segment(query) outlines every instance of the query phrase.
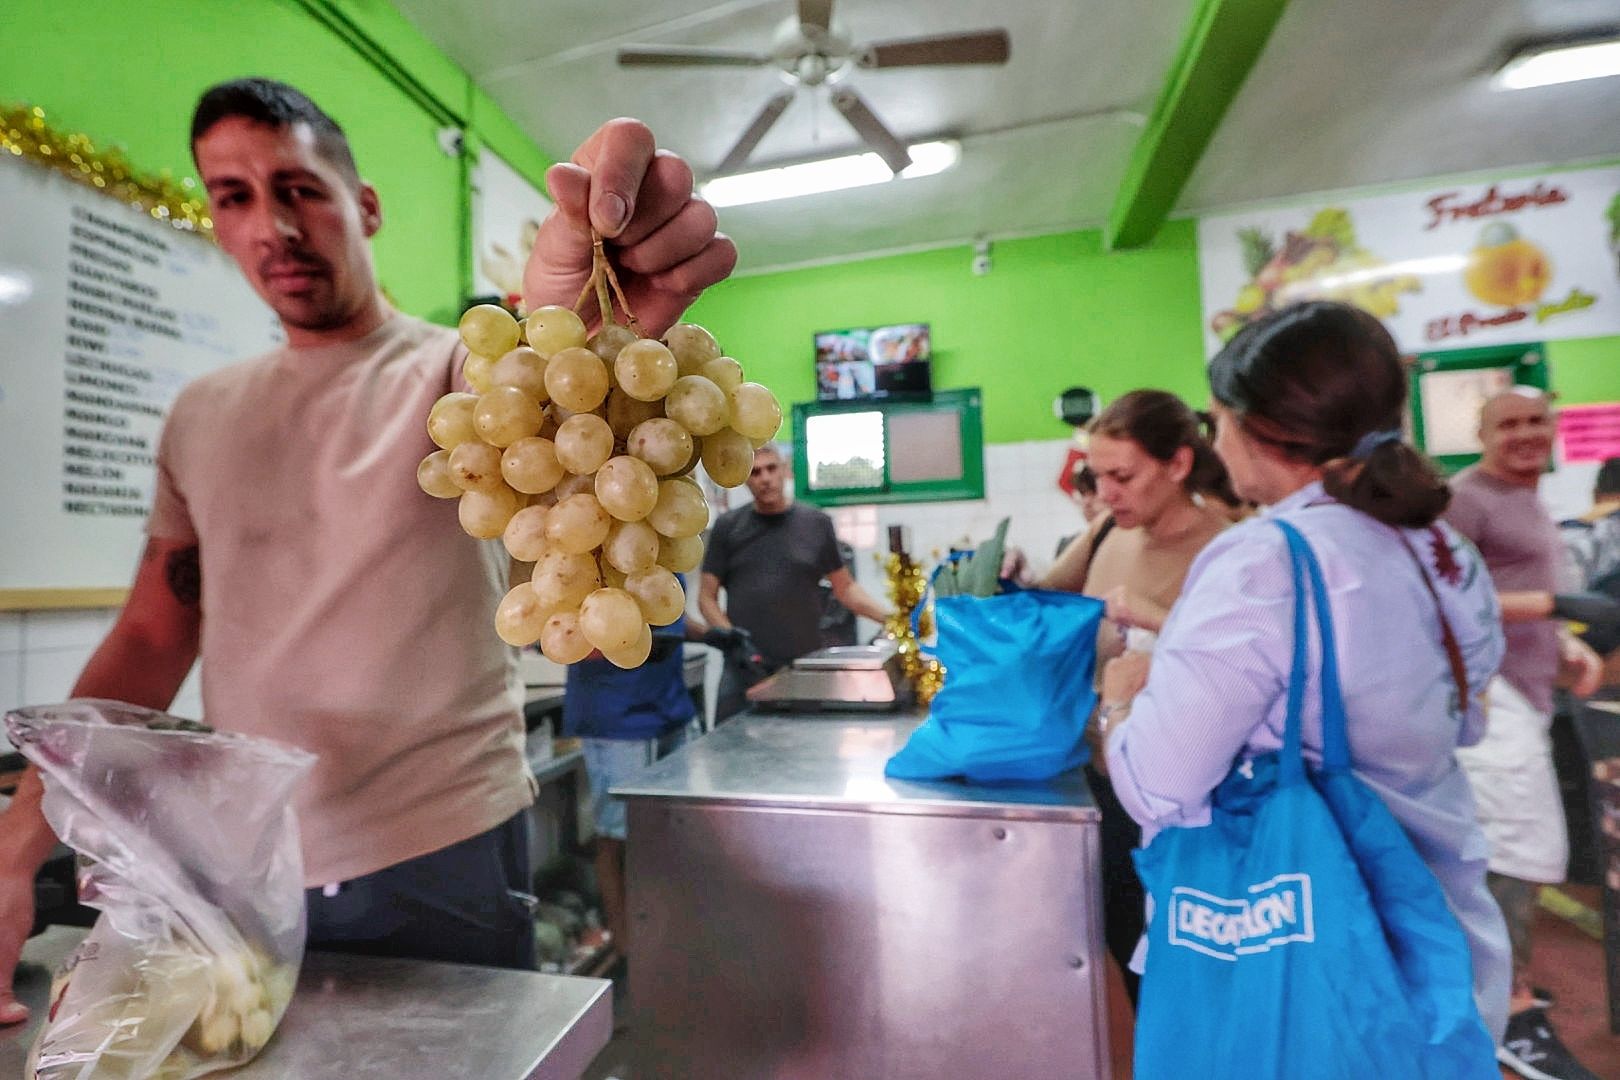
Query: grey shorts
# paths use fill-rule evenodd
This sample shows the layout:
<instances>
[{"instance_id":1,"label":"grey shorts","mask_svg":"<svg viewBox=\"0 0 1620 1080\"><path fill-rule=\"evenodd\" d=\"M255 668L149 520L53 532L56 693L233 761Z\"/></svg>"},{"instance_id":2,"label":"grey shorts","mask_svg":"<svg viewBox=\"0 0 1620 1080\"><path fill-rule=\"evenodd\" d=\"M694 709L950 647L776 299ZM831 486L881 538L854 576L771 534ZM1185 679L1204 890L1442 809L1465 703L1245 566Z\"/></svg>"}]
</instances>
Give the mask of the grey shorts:
<instances>
[{"instance_id":1,"label":"grey shorts","mask_svg":"<svg viewBox=\"0 0 1620 1080\"><path fill-rule=\"evenodd\" d=\"M632 740L589 738L581 738L590 792L590 808L596 835L622 841L628 835L624 800L608 794L611 788L683 746L695 731L695 720L656 739Z\"/></svg>"}]
</instances>

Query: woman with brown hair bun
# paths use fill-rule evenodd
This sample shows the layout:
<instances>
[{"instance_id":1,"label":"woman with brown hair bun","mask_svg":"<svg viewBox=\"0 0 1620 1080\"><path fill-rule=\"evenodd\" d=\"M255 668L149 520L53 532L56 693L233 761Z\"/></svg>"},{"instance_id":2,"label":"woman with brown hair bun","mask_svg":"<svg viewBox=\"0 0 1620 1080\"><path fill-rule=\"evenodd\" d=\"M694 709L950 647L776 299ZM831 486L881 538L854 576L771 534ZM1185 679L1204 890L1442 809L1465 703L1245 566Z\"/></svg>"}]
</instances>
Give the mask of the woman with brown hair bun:
<instances>
[{"instance_id":1,"label":"woman with brown hair bun","mask_svg":"<svg viewBox=\"0 0 1620 1080\"><path fill-rule=\"evenodd\" d=\"M1322 569L1334 635L1352 772L1382 800L1436 879L1468 942L1477 1005L1488 1032L1499 1039L1506 1020L1510 968L1505 926L1485 881L1487 848L1467 779L1454 758L1457 747L1478 741L1485 726L1478 698L1504 651L1491 579L1473 548L1438 520L1450 493L1428 460L1400 440L1408 380L1393 339L1375 317L1345 304L1311 301L1289 307L1240 331L1209 365L1217 425L1215 446L1240 496L1266 506L1260 517L1227 530L1200 554L1150 659L1133 652L1109 664L1103 678L1104 743L1113 788L1150 843L1162 829L1209 825L1213 792L1234 770L1255 769L1283 745L1294 637L1295 594L1286 524L1303 537ZM1307 663L1300 731L1306 759L1322 759L1322 657L1316 648ZM1156 933L1144 957L1149 973L1161 944Z\"/></svg>"},{"instance_id":2,"label":"woman with brown hair bun","mask_svg":"<svg viewBox=\"0 0 1620 1080\"><path fill-rule=\"evenodd\" d=\"M1130 627L1157 632L1175 599L1192 557L1228 522L1226 506L1238 503L1224 467L1205 437L1203 419L1173 394L1158 390L1135 390L1114 401L1092 422L1087 464L1105 512L1061 556L1039 584L1044 588L1084 592L1108 598L1115 630Z\"/></svg>"},{"instance_id":3,"label":"woman with brown hair bun","mask_svg":"<svg viewBox=\"0 0 1620 1080\"><path fill-rule=\"evenodd\" d=\"M1230 523L1223 510L1208 504L1222 497L1235 501L1223 466L1204 437L1199 416L1172 393L1138 389L1115 400L1092 422L1088 459L1105 512L1065 549L1038 587L1089 594L1108 600L1108 617L1099 631L1098 665L1124 651L1130 630L1138 647L1146 647L1168 613L1197 554ZM1140 841L1140 829L1114 797L1102 763L1094 725L1087 730L1095 752L1087 773L1102 817L1102 864L1105 935L1134 1002L1139 979L1127 966L1143 930L1144 894L1130 855Z\"/></svg>"}]
</instances>

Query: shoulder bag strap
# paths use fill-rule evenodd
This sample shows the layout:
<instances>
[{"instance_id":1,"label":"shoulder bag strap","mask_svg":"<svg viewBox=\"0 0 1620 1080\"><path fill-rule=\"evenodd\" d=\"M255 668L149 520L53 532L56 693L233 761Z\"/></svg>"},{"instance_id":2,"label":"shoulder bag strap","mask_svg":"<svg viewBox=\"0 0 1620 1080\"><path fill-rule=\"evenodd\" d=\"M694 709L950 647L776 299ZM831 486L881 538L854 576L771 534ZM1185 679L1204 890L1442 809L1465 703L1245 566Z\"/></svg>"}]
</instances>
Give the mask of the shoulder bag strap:
<instances>
[{"instance_id":1,"label":"shoulder bag strap","mask_svg":"<svg viewBox=\"0 0 1620 1080\"><path fill-rule=\"evenodd\" d=\"M1421 558L1410 542L1405 533L1397 529L1396 533L1413 561L1420 577L1434 602L1441 629L1442 641L1448 660L1458 697L1458 707L1466 710L1468 698L1468 684L1466 667L1457 639L1446 615L1437 591ZM1444 542L1444 534L1431 527L1437 541Z\"/></svg>"},{"instance_id":2,"label":"shoulder bag strap","mask_svg":"<svg viewBox=\"0 0 1620 1080\"><path fill-rule=\"evenodd\" d=\"M1088 551L1087 572L1089 576L1092 563L1102 543L1116 526L1116 522L1111 513L1104 521L1091 541Z\"/></svg>"},{"instance_id":3,"label":"shoulder bag strap","mask_svg":"<svg viewBox=\"0 0 1620 1080\"><path fill-rule=\"evenodd\" d=\"M1103 542L1116 526L1116 522L1111 513L1102 523L1088 545L1085 573L1081 583L1080 591L1084 592L1094 570L1096 556Z\"/></svg>"}]
</instances>

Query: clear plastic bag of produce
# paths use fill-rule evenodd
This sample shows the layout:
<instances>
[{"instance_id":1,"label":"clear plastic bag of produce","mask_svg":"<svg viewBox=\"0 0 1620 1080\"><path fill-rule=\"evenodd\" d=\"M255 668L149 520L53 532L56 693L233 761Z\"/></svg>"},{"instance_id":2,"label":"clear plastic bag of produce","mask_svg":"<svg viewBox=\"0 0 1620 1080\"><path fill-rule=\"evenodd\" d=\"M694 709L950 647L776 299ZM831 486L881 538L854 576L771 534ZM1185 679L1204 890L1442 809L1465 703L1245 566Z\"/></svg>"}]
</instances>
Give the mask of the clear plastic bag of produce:
<instances>
[{"instance_id":1,"label":"clear plastic bag of produce","mask_svg":"<svg viewBox=\"0 0 1620 1080\"><path fill-rule=\"evenodd\" d=\"M304 950L305 920L301 854L290 792L314 761L311 755L259 739L221 733L158 712L110 701L78 700L8 713L5 722L13 743L44 774L44 814L57 834L80 853L79 898L102 914L53 982L48 1018L31 1052L27 1080L185 1080L249 1061L269 1041L293 993Z\"/></svg>"}]
</instances>

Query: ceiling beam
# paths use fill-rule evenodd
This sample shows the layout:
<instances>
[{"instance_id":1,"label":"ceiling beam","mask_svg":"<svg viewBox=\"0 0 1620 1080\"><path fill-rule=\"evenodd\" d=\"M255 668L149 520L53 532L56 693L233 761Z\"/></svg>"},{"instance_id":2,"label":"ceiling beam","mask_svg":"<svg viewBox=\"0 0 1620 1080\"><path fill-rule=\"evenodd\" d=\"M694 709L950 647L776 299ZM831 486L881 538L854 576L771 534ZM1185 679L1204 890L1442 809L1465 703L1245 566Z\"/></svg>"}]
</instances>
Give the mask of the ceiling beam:
<instances>
[{"instance_id":1,"label":"ceiling beam","mask_svg":"<svg viewBox=\"0 0 1620 1080\"><path fill-rule=\"evenodd\" d=\"M1136 247L1150 242L1163 224L1239 90L1262 51L1288 0L1196 0L1189 26L1147 124L1139 137L1108 220L1104 238L1109 249Z\"/></svg>"}]
</instances>

